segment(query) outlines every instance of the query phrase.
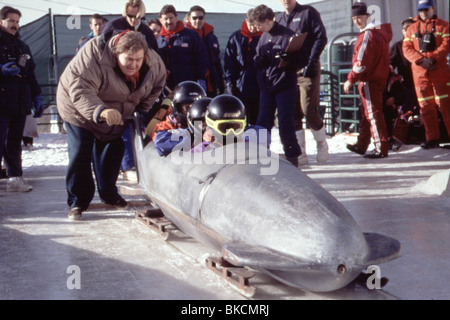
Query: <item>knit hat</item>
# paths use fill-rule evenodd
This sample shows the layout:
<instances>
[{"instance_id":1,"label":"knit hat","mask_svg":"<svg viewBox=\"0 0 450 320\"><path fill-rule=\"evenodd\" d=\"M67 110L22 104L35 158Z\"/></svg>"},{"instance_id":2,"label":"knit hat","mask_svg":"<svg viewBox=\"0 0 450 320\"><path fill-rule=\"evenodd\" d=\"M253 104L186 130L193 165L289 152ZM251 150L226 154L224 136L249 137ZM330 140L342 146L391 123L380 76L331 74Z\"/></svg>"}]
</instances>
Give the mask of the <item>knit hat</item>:
<instances>
[{"instance_id":1,"label":"knit hat","mask_svg":"<svg viewBox=\"0 0 450 320\"><path fill-rule=\"evenodd\" d=\"M357 2L353 4L352 9L352 17L363 15L369 15L367 12L367 5L363 2Z\"/></svg>"},{"instance_id":2,"label":"knit hat","mask_svg":"<svg viewBox=\"0 0 450 320\"><path fill-rule=\"evenodd\" d=\"M417 10L427 9L431 7L434 7L434 4L433 0L418 0L418 5Z\"/></svg>"}]
</instances>

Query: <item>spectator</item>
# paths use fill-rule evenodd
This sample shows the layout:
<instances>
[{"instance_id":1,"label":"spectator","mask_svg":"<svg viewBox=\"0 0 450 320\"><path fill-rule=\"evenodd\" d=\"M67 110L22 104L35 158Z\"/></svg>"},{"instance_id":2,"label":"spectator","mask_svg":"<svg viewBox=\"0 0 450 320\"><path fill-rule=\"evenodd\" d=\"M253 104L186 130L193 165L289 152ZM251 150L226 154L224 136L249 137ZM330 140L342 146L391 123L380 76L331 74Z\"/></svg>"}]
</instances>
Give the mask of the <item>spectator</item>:
<instances>
[{"instance_id":1,"label":"spectator","mask_svg":"<svg viewBox=\"0 0 450 320\"><path fill-rule=\"evenodd\" d=\"M402 81L402 77L393 71L391 69L389 76L383 95L383 110L388 136L389 150L397 151L401 147L402 141L397 138L399 137L394 137L394 130L398 121L400 120L400 117L410 110L405 104L407 98L407 90Z\"/></svg>"},{"instance_id":2,"label":"spectator","mask_svg":"<svg viewBox=\"0 0 450 320\"><path fill-rule=\"evenodd\" d=\"M407 101L404 102L410 107L417 106L418 108L417 96L415 91L412 73L411 64L404 55L402 47L406 35L406 31L410 25L414 23L414 21L411 17L402 21L402 29L403 39L397 42L391 47L390 52L390 64L395 72L395 69L399 75L403 77L403 84L408 91L407 96Z\"/></svg>"},{"instance_id":3,"label":"spectator","mask_svg":"<svg viewBox=\"0 0 450 320\"><path fill-rule=\"evenodd\" d=\"M44 110L43 101L40 88L35 75L35 66L30 49L19 37L19 22L22 15L19 10L9 6L4 6L0 11L0 102L0 164L3 157L6 168L6 173L8 177L7 192L27 192L34 188L23 179L22 162L22 149L21 145L26 119L33 109L34 117L41 117Z\"/></svg>"},{"instance_id":4,"label":"spectator","mask_svg":"<svg viewBox=\"0 0 450 320\"><path fill-rule=\"evenodd\" d=\"M77 49L76 48L77 53L85 43L91 39L100 35L101 35L103 28L105 24L105 18L99 14L96 14L98 13L92 15L89 19L89 27L92 31L85 37L80 38Z\"/></svg>"},{"instance_id":5,"label":"spectator","mask_svg":"<svg viewBox=\"0 0 450 320\"><path fill-rule=\"evenodd\" d=\"M130 30L137 31L143 34L147 42L149 48L156 50L158 50L157 42L154 35L152 31L147 24L142 21L144 18L146 10L145 3L141 0L127 0L123 8L122 17L116 19L106 24L102 32L106 37L108 39L113 35L120 33L125 30Z\"/></svg>"},{"instance_id":6,"label":"spectator","mask_svg":"<svg viewBox=\"0 0 450 320\"><path fill-rule=\"evenodd\" d=\"M235 31L229 38L225 52L224 63L224 71L227 89L227 93L236 96L244 103L246 111L247 121L250 125L255 124L257 120L259 107L259 87L256 78L256 70L253 59L256 54L256 47L263 32L257 30L250 18L252 9L247 12L245 21L242 24L240 30Z\"/></svg>"},{"instance_id":7,"label":"spectator","mask_svg":"<svg viewBox=\"0 0 450 320\"><path fill-rule=\"evenodd\" d=\"M67 133L69 161L66 179L66 186L68 194L67 202L70 208L68 219L77 220L82 219L82 212L87 209L94 196L96 184L101 201L119 208L127 208L127 203L118 192L116 184L124 151L124 144L121 136L126 127L125 120L135 112L147 112L159 96L164 85L166 72L163 62L155 51L148 49L147 43L139 32L127 30L105 42L103 37L98 37L86 43L85 47L71 61L63 72L58 85L57 94L58 111L64 121ZM96 178L95 185L91 170L91 161Z\"/></svg>"},{"instance_id":8,"label":"spectator","mask_svg":"<svg viewBox=\"0 0 450 320\"><path fill-rule=\"evenodd\" d=\"M213 97L224 92L223 72L220 55L220 48L218 39L214 33L214 27L211 25L205 22L206 12L201 6L196 5L196 6L191 7L188 13L188 21L186 24L186 28L196 31L203 40L207 50L209 58L209 65L206 77L207 94L209 97Z\"/></svg>"},{"instance_id":9,"label":"spectator","mask_svg":"<svg viewBox=\"0 0 450 320\"><path fill-rule=\"evenodd\" d=\"M389 43L392 38L392 30L390 24L379 24L369 21L370 16L367 12L367 5L363 2L357 2L352 7L352 18L353 22L360 30L354 49L352 62L353 66L352 70L349 74L343 88L345 93L349 93L352 86L357 82L359 91L361 98L362 107L359 136L356 144L346 146L350 151L364 155L369 145L372 137L376 148L371 153L364 156L366 158L384 158L388 156L389 147L387 130L383 112L383 102L382 97L389 75Z\"/></svg>"},{"instance_id":10,"label":"spectator","mask_svg":"<svg viewBox=\"0 0 450 320\"><path fill-rule=\"evenodd\" d=\"M258 5L251 13L251 18L258 30L264 32L259 41L256 50L255 63L257 70L257 77L260 89L260 104L257 125L262 126L270 132L274 124L275 111L278 110L278 119L280 136L286 159L291 162L294 166L298 166L298 157L302 154L295 135L294 113L297 90L296 72L300 59L299 55L300 51L289 55L285 52L291 38L295 34L292 30L279 24L278 22L274 21L275 15L272 9L264 5ZM285 61L289 63L286 67L279 67L281 61Z\"/></svg>"},{"instance_id":11,"label":"spectator","mask_svg":"<svg viewBox=\"0 0 450 320\"><path fill-rule=\"evenodd\" d=\"M160 37L160 33L162 28L161 22L157 19L152 19L148 21L148 25L149 27L152 31L156 39L158 43L158 41Z\"/></svg>"},{"instance_id":12,"label":"spectator","mask_svg":"<svg viewBox=\"0 0 450 320\"><path fill-rule=\"evenodd\" d=\"M182 21L178 20L175 7L171 5L165 5L160 12L160 21L162 25L161 36L161 40L159 43L159 50L167 69L168 73L167 86L172 89L181 82L186 81L194 81L199 83L206 92L206 75L209 64L209 57L205 46L201 38L195 31L185 28Z\"/></svg>"},{"instance_id":13,"label":"spectator","mask_svg":"<svg viewBox=\"0 0 450 320\"><path fill-rule=\"evenodd\" d=\"M319 13L314 7L307 5L301 5L294 0L280 0L286 11L277 16L276 21L282 25L289 28L298 34L307 33L307 36L301 50L302 54L297 73L297 82L299 90L299 100L300 106L296 106L295 113L296 135L302 150L302 154L299 160L299 165L305 165L309 162L306 153L306 149L305 134L303 128L303 116L305 116L307 125L311 128L317 147L317 162L323 162L329 159L328 147L324 123L318 111L320 104L320 81L321 73L320 56L327 43L327 39L326 30L324 26Z\"/></svg>"},{"instance_id":14,"label":"spectator","mask_svg":"<svg viewBox=\"0 0 450 320\"><path fill-rule=\"evenodd\" d=\"M417 9L419 13L415 20L416 20L406 31L406 35L403 44L403 51L405 56L411 63L414 82L422 119L424 124L426 141L421 146L425 149L438 147L441 137L439 127L438 112L435 105L438 105L449 137L450 137L450 88L448 84L450 77L450 73L446 64L446 57L450 49L450 39L449 22L441 19L435 14L435 8L433 0L419 0Z\"/></svg>"}]
</instances>

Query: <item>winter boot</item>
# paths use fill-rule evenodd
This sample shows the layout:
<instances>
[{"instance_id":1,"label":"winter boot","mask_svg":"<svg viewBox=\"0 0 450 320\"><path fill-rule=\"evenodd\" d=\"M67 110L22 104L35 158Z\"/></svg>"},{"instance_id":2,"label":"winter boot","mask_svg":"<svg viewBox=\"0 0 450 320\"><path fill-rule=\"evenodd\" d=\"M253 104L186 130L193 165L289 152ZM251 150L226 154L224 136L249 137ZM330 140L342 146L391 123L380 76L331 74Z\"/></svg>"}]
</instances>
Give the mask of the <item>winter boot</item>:
<instances>
[{"instance_id":1,"label":"winter boot","mask_svg":"<svg viewBox=\"0 0 450 320\"><path fill-rule=\"evenodd\" d=\"M26 182L25 181L22 177L11 177L8 179L7 186L7 192L27 192L33 190L33 187Z\"/></svg>"},{"instance_id":2,"label":"winter boot","mask_svg":"<svg viewBox=\"0 0 450 320\"><path fill-rule=\"evenodd\" d=\"M327 143L326 137L325 126L324 126L319 130L318 131L312 130L312 131L315 141L316 139L317 147L317 162L324 162L329 160L328 144Z\"/></svg>"},{"instance_id":3,"label":"winter boot","mask_svg":"<svg viewBox=\"0 0 450 320\"><path fill-rule=\"evenodd\" d=\"M298 130L297 132L296 130L296 135L298 143L300 146L302 154L298 157L298 166L303 166L308 165L308 160L306 152L305 132L304 130Z\"/></svg>"}]
</instances>

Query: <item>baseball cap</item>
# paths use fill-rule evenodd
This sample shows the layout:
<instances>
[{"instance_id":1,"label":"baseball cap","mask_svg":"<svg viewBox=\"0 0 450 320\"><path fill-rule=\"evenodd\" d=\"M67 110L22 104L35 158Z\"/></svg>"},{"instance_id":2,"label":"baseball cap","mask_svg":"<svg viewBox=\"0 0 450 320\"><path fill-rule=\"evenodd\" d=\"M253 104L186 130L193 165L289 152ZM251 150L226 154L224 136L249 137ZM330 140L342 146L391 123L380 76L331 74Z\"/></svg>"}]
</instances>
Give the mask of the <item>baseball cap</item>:
<instances>
[{"instance_id":1,"label":"baseball cap","mask_svg":"<svg viewBox=\"0 0 450 320\"><path fill-rule=\"evenodd\" d=\"M417 10L427 9L434 6L434 4L433 0L418 0L418 5Z\"/></svg>"}]
</instances>

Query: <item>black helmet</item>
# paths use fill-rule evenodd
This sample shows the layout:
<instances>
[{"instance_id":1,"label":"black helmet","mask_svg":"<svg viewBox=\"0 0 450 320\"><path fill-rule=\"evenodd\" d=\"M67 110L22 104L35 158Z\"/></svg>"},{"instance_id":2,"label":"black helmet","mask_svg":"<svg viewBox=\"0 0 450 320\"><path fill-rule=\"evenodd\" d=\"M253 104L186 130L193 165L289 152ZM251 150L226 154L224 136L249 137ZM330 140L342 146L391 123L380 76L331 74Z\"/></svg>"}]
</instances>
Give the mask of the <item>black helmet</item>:
<instances>
[{"instance_id":1,"label":"black helmet","mask_svg":"<svg viewBox=\"0 0 450 320\"><path fill-rule=\"evenodd\" d=\"M205 122L205 116L208 106L213 98L205 97L206 98L201 98L193 102L189 110L187 115L189 127L194 134L202 134L203 130L203 125Z\"/></svg>"},{"instance_id":2,"label":"black helmet","mask_svg":"<svg viewBox=\"0 0 450 320\"><path fill-rule=\"evenodd\" d=\"M238 135L242 133L246 126L246 113L244 104L237 97L227 94L223 94L212 99L208 107L205 117L206 122L209 128L223 136L233 132L234 135Z\"/></svg>"},{"instance_id":3,"label":"black helmet","mask_svg":"<svg viewBox=\"0 0 450 320\"><path fill-rule=\"evenodd\" d=\"M206 96L206 94L202 87L197 83L193 81L185 81L180 83L176 86L172 92L173 110L174 115L180 123L182 127L187 127L187 117L188 107L196 100Z\"/></svg>"}]
</instances>

